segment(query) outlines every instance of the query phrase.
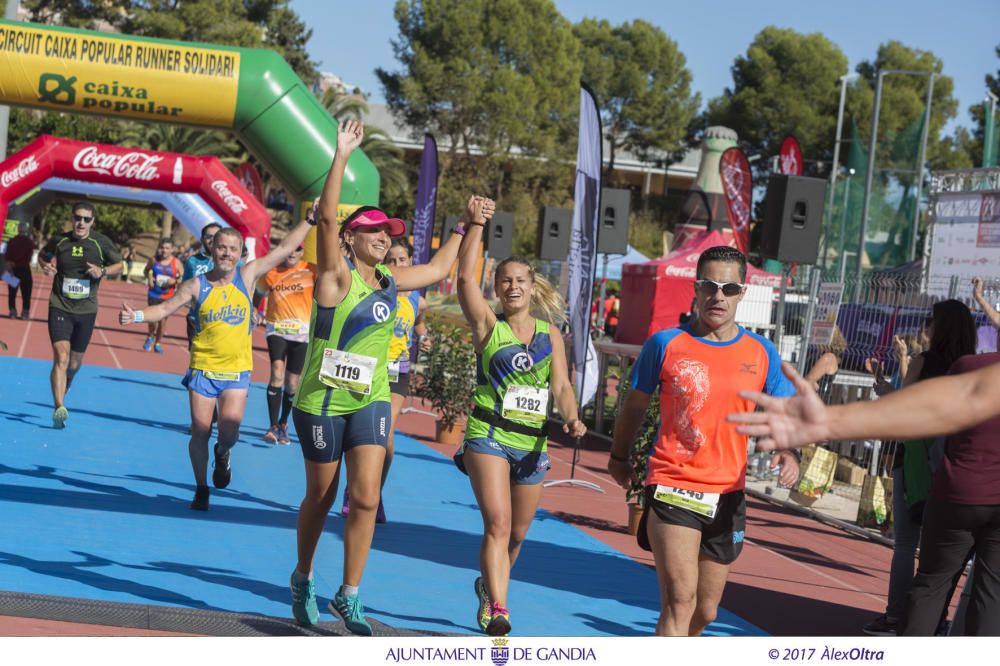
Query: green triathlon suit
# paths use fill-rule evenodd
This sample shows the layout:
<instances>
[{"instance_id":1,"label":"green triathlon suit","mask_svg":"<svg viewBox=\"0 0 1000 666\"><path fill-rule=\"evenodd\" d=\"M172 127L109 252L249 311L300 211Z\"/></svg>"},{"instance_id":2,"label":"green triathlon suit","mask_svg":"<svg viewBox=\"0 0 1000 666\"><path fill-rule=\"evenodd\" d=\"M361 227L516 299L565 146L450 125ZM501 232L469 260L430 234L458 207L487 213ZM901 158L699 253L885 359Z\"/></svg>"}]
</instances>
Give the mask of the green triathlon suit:
<instances>
[{"instance_id":1,"label":"green triathlon suit","mask_svg":"<svg viewBox=\"0 0 1000 666\"><path fill-rule=\"evenodd\" d=\"M387 266L379 264L376 269L381 288L375 289L368 285L352 265L351 269L352 283L348 293L340 304L331 308L320 307L314 303L310 323L310 337L305 366L294 404L297 409L316 416L334 416L351 414L374 402L390 402L390 390L388 378L388 350L395 320L396 300L396 285Z\"/></svg>"},{"instance_id":2,"label":"green triathlon suit","mask_svg":"<svg viewBox=\"0 0 1000 666\"><path fill-rule=\"evenodd\" d=\"M544 426L548 408L552 353L549 323L535 318L535 334L527 346L518 340L505 318L499 316L484 350L477 357L477 385L473 398L475 407L466 427L466 440L487 438L515 449L532 452L544 452L548 446ZM515 424L520 432L514 432L503 428L504 422ZM525 428L538 431L537 435L524 433Z\"/></svg>"},{"instance_id":3,"label":"green triathlon suit","mask_svg":"<svg viewBox=\"0 0 1000 666\"><path fill-rule=\"evenodd\" d=\"M50 307L75 315L96 314L98 310L97 291L101 280L92 278L87 272L89 263L102 267L121 263L121 256L114 244L103 234L92 231L86 239L76 240L71 231L50 239L41 252L43 257L55 257L57 269L49 302Z\"/></svg>"}]
</instances>

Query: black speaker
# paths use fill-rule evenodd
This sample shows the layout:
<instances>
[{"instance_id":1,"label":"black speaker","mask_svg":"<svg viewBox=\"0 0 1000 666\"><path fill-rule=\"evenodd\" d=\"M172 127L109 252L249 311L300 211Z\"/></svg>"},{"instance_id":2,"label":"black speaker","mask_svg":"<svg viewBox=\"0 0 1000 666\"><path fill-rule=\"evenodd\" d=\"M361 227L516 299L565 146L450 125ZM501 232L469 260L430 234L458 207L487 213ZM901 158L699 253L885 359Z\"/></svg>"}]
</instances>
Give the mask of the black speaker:
<instances>
[{"instance_id":1,"label":"black speaker","mask_svg":"<svg viewBox=\"0 0 1000 666\"><path fill-rule=\"evenodd\" d=\"M770 176L766 194L764 218L762 222L760 255L787 263L815 264L817 260L827 182L822 179L775 174Z\"/></svg>"},{"instance_id":2,"label":"black speaker","mask_svg":"<svg viewBox=\"0 0 1000 666\"><path fill-rule=\"evenodd\" d=\"M513 231L514 221L512 213L496 211L487 225L485 232L485 250L491 258L497 261L501 261L513 255Z\"/></svg>"},{"instance_id":3,"label":"black speaker","mask_svg":"<svg viewBox=\"0 0 1000 666\"><path fill-rule=\"evenodd\" d=\"M570 235L572 220L572 209L544 207L541 212L539 224L538 239L538 254L541 260L548 261L565 261L569 255Z\"/></svg>"},{"instance_id":4,"label":"black speaker","mask_svg":"<svg viewBox=\"0 0 1000 666\"><path fill-rule=\"evenodd\" d=\"M461 217L454 215L450 215L445 218L441 232L440 241L442 245L450 238Z\"/></svg>"},{"instance_id":5,"label":"black speaker","mask_svg":"<svg viewBox=\"0 0 1000 666\"><path fill-rule=\"evenodd\" d=\"M628 221L630 209L630 191L626 189L615 189L603 188L602 192L597 249L598 253L613 254L626 254L628 243Z\"/></svg>"}]
</instances>

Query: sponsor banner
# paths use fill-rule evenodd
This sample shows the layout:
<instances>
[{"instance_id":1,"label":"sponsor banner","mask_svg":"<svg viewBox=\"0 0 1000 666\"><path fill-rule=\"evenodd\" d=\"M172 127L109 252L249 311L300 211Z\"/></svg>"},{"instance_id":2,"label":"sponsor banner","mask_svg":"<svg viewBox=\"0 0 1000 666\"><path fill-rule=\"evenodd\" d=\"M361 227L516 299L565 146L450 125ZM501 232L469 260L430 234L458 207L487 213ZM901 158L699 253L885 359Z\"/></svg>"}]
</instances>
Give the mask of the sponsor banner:
<instances>
[{"instance_id":1,"label":"sponsor banner","mask_svg":"<svg viewBox=\"0 0 1000 666\"><path fill-rule=\"evenodd\" d=\"M957 292L955 296L959 298L971 298L972 292L971 282L974 277L981 277L985 280L1000 280L1000 193L996 192L967 193L941 193L932 198L933 220L930 255L927 263L928 269L927 293L939 297L950 297L953 279L957 281Z\"/></svg>"},{"instance_id":2,"label":"sponsor banner","mask_svg":"<svg viewBox=\"0 0 1000 666\"><path fill-rule=\"evenodd\" d=\"M425 137L417 188L414 219L412 228L413 238L413 264L426 264L430 258L431 242L436 214L436 199L438 179L438 160L436 142L433 135L427 133Z\"/></svg>"},{"instance_id":3,"label":"sponsor banner","mask_svg":"<svg viewBox=\"0 0 1000 666\"><path fill-rule=\"evenodd\" d=\"M790 135L783 140L780 150L779 157L779 172L784 175L803 176L803 160L800 146L796 138Z\"/></svg>"},{"instance_id":4,"label":"sponsor banner","mask_svg":"<svg viewBox=\"0 0 1000 666\"><path fill-rule=\"evenodd\" d=\"M730 221L738 249L745 254L748 250L752 197L752 179L749 163L746 156L740 148L732 147L724 151L720 159L720 175Z\"/></svg>"},{"instance_id":5,"label":"sponsor banner","mask_svg":"<svg viewBox=\"0 0 1000 666\"><path fill-rule=\"evenodd\" d=\"M817 297L811 334L809 344L814 345L826 346L832 343L837 316L842 300L844 283L835 283L823 282L820 286Z\"/></svg>"},{"instance_id":6,"label":"sponsor banner","mask_svg":"<svg viewBox=\"0 0 1000 666\"><path fill-rule=\"evenodd\" d=\"M240 66L239 51L192 46L162 41L129 39L116 36L74 32L31 24L0 22L0 103L185 124L227 127L232 125L236 104Z\"/></svg>"},{"instance_id":7,"label":"sponsor banner","mask_svg":"<svg viewBox=\"0 0 1000 666\"><path fill-rule=\"evenodd\" d=\"M590 316L594 282L601 185L602 143L602 132L597 102L592 92L585 86L581 86L578 149L568 269L568 302L573 345L573 359L576 372L576 387L581 406L587 404L596 391L596 384L590 387L586 370L587 363L597 363L590 332Z\"/></svg>"}]
</instances>

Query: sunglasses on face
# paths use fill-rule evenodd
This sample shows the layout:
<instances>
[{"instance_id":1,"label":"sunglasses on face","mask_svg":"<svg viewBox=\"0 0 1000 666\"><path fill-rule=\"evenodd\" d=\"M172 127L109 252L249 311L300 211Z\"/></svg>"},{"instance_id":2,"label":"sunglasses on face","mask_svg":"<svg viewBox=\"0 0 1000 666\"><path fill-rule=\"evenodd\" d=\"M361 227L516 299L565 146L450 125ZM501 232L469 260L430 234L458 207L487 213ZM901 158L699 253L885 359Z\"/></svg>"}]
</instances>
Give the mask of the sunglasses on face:
<instances>
[{"instance_id":1,"label":"sunglasses on face","mask_svg":"<svg viewBox=\"0 0 1000 666\"><path fill-rule=\"evenodd\" d=\"M73 214L73 221L88 223L93 221L95 217Z\"/></svg>"},{"instance_id":2,"label":"sunglasses on face","mask_svg":"<svg viewBox=\"0 0 1000 666\"><path fill-rule=\"evenodd\" d=\"M721 283L705 279L700 279L695 281L695 287L699 294L706 296L713 296L721 289L724 296L731 297L738 295L745 289L743 284L733 282L727 283Z\"/></svg>"},{"instance_id":3,"label":"sunglasses on face","mask_svg":"<svg viewBox=\"0 0 1000 666\"><path fill-rule=\"evenodd\" d=\"M203 242L208 242L213 240L215 236L215 234L211 234L207 235L204 235L201 237Z\"/></svg>"}]
</instances>

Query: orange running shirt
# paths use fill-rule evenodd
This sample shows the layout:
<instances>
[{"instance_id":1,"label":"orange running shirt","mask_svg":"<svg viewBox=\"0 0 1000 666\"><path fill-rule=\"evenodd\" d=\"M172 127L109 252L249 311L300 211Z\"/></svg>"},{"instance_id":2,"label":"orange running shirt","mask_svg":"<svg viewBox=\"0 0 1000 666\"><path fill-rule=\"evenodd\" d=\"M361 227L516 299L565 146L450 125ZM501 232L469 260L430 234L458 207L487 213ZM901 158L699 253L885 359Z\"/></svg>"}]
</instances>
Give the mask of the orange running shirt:
<instances>
[{"instance_id":1,"label":"orange running shirt","mask_svg":"<svg viewBox=\"0 0 1000 666\"><path fill-rule=\"evenodd\" d=\"M280 266L273 269L258 280L258 291L269 293L265 317L268 335L278 335L293 341L308 341L309 325L312 309L315 269L309 264L301 260L292 267Z\"/></svg>"},{"instance_id":2,"label":"orange running shirt","mask_svg":"<svg viewBox=\"0 0 1000 666\"><path fill-rule=\"evenodd\" d=\"M773 396L790 396L796 391L782 372L780 354L770 341L740 327L735 339L725 342L709 341L692 335L687 326L657 332L647 340L632 370L631 385L638 390L651 395L659 388L660 408L660 427L647 468L646 485L666 485L687 490L714 493L724 493L744 489L748 437L736 432L736 424L725 422L729 413L753 411L754 404L738 396L741 390L762 391Z\"/></svg>"}]
</instances>

